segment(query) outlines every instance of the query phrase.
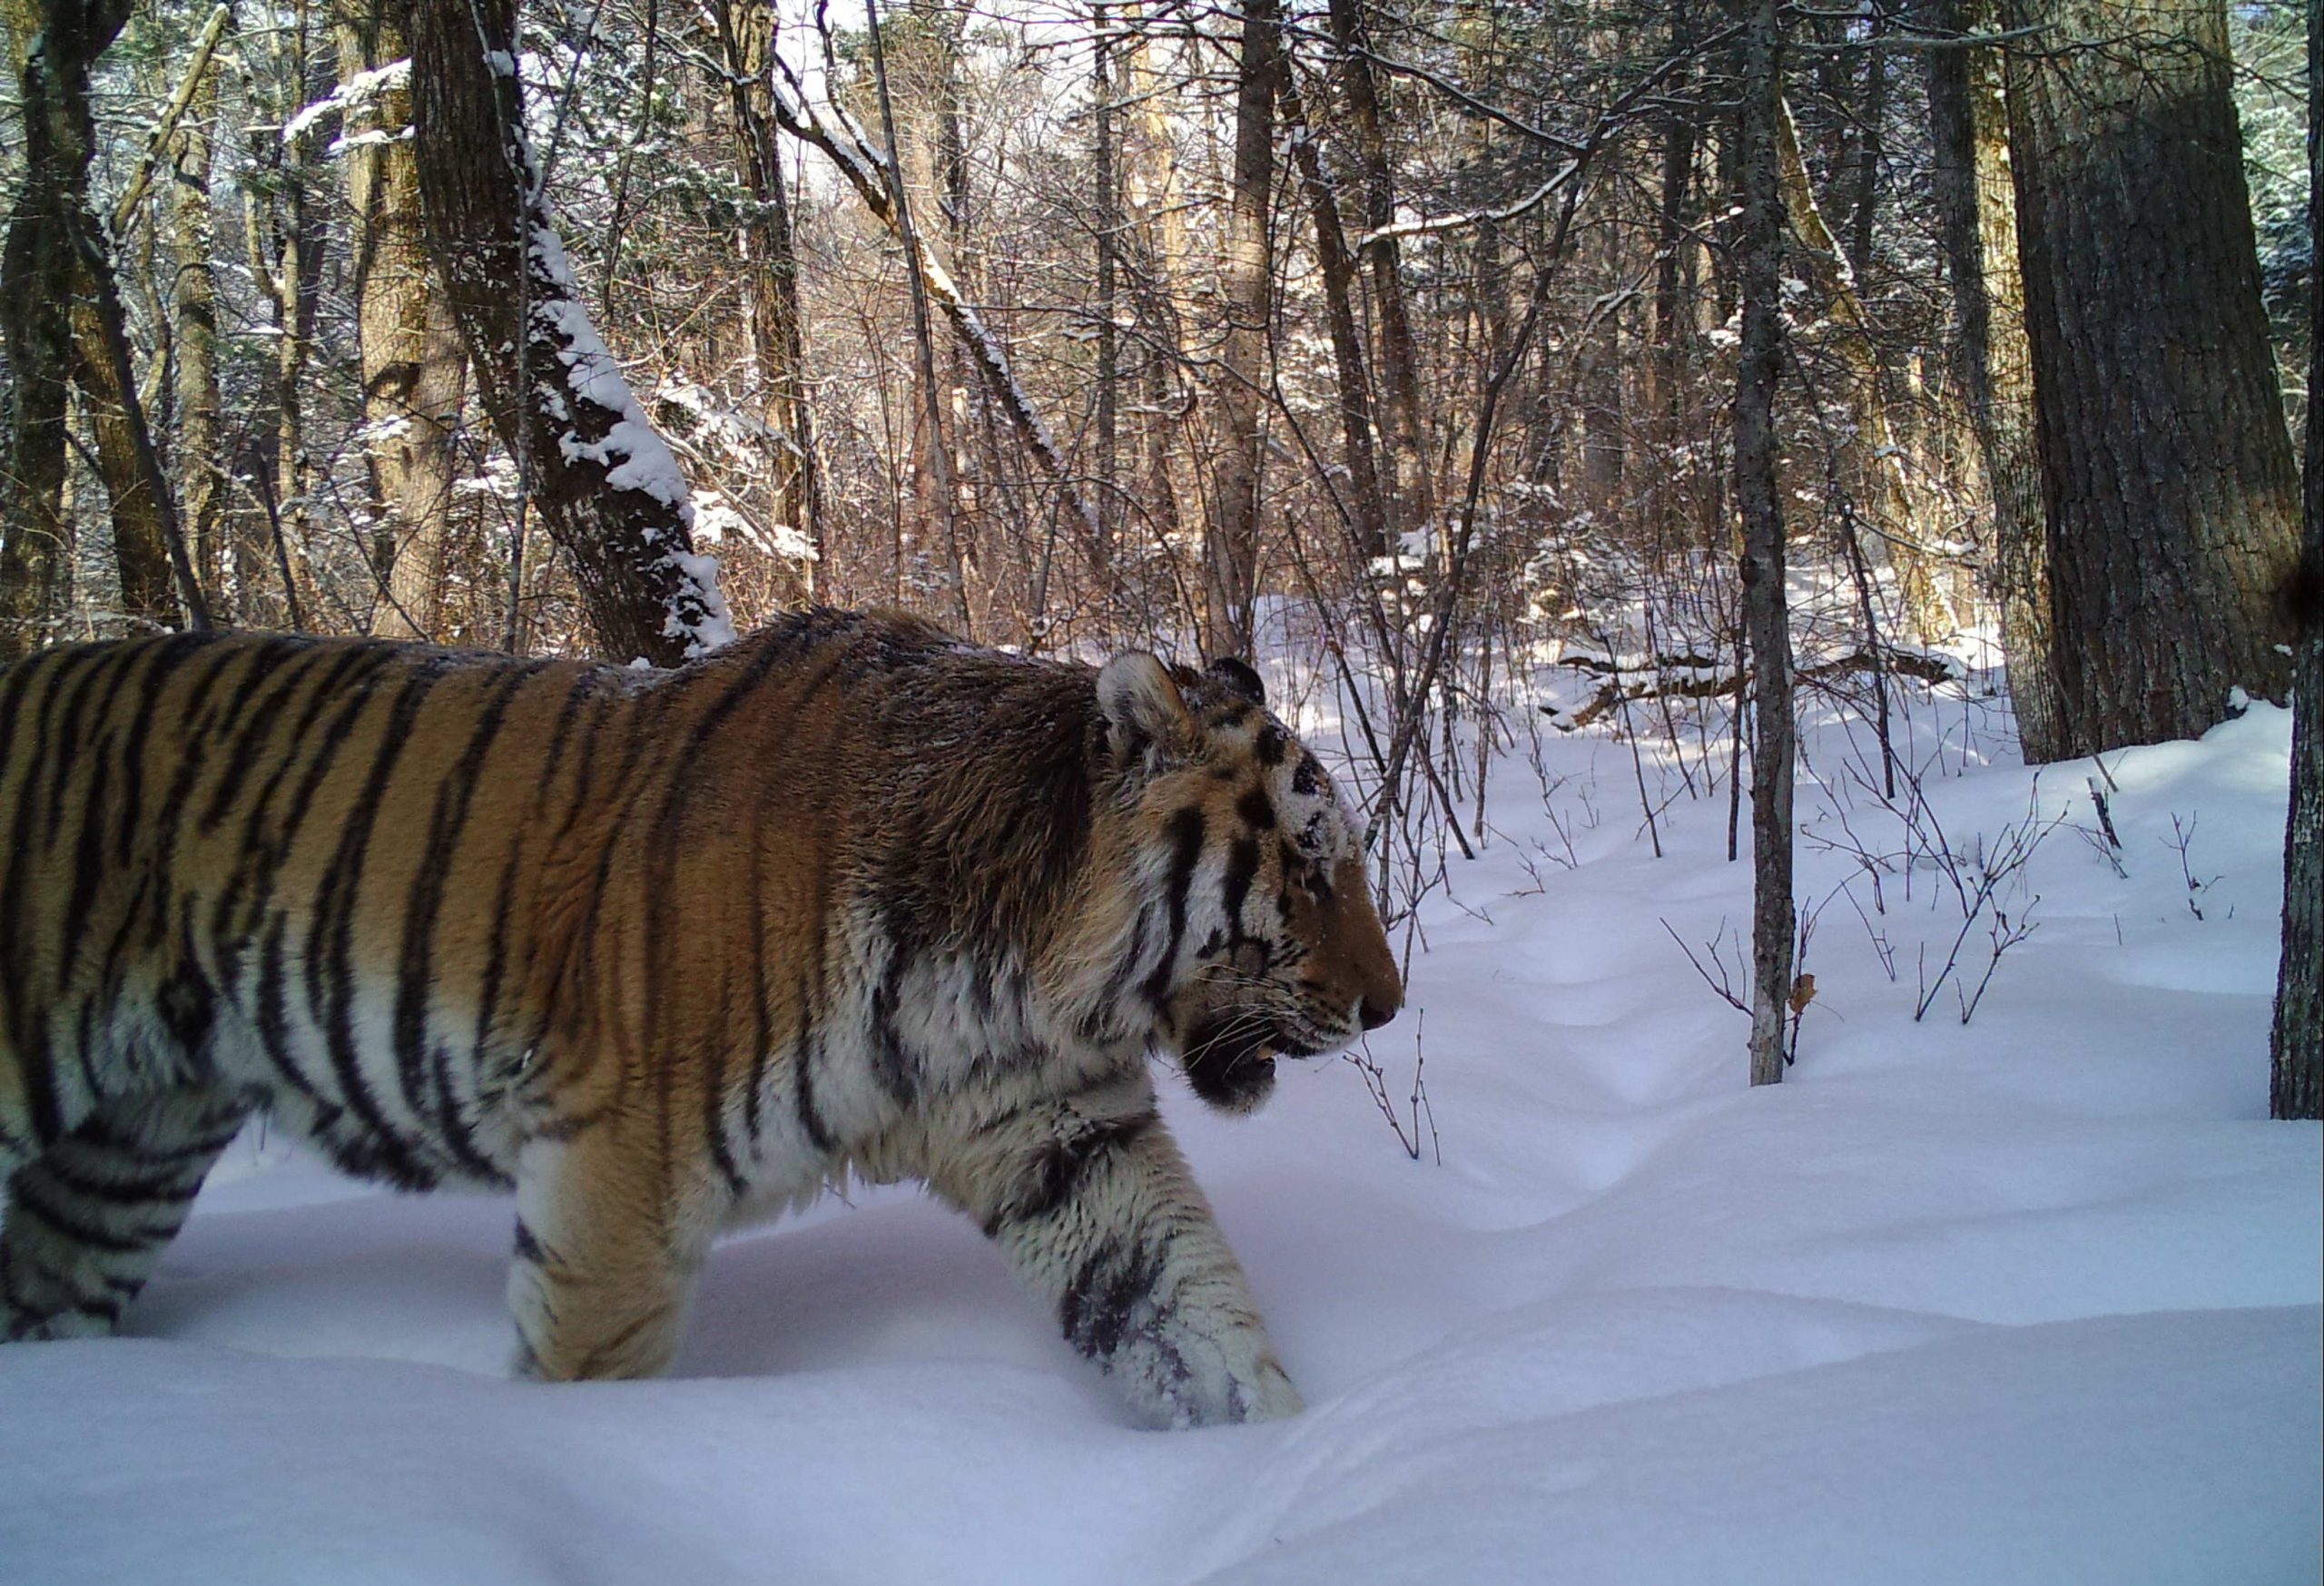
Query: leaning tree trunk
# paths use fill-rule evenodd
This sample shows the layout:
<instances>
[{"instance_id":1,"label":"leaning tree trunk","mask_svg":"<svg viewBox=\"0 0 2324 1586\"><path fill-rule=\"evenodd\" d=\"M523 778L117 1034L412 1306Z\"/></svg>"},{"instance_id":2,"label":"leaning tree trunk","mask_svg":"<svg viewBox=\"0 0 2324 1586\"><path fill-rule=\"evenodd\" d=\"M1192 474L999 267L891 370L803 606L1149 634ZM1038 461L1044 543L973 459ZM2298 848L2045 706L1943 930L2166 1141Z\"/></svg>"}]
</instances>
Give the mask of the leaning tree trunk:
<instances>
[{"instance_id":1,"label":"leaning tree trunk","mask_svg":"<svg viewBox=\"0 0 2324 1586\"><path fill-rule=\"evenodd\" d=\"M2290 804L2287 833L2282 947L2272 1041L2270 1112L2277 1119L2324 1118L2324 722L2319 715L2324 709L2324 405L2314 399L2324 373L2324 343L2311 343L2307 432L2303 565L2291 588L2290 614L2299 629L2293 691L2295 714ZM2324 4L2310 0L2309 34L2310 212L2311 236L2324 218ZM2311 310L2324 306L2324 276L2310 274ZM2311 314L2311 324L2324 323L2324 316Z\"/></svg>"},{"instance_id":2,"label":"leaning tree trunk","mask_svg":"<svg viewBox=\"0 0 2324 1586\"><path fill-rule=\"evenodd\" d=\"M1752 787L1754 881L1753 978L1749 1075L1753 1086L1780 1081L1785 1061L1784 1018L1793 988L1792 821L1795 734L1790 643L1785 583L1785 536L1777 488L1774 398L1782 361L1781 233L1783 208L1777 148L1781 106L1778 9L1775 0L1758 0L1744 26L1740 100L1737 111L1743 206L1738 240L1743 317L1734 415L1736 488L1745 537L1741 572L1756 695Z\"/></svg>"},{"instance_id":3,"label":"leaning tree trunk","mask_svg":"<svg viewBox=\"0 0 2324 1586\"><path fill-rule=\"evenodd\" d=\"M675 459L643 412L590 321L560 242L540 172L523 133L521 89L510 64L517 60L514 0L415 0L409 12L417 162L430 251L475 368L487 415L521 466L531 502L573 566L599 655L668 665L707 652L734 636L713 558L693 552L689 493Z\"/></svg>"},{"instance_id":4,"label":"leaning tree trunk","mask_svg":"<svg viewBox=\"0 0 2324 1586\"><path fill-rule=\"evenodd\" d=\"M2228 714L2232 686L2285 698L2291 631L2274 597L2297 557L2297 480L2268 339L2230 80L2223 0L2152 0L2132 11L2107 0L2010 0L2007 21L2047 30L2010 57L2011 143L2051 555L2050 576L2062 715L2058 749L2069 755L2201 734Z\"/></svg>"},{"instance_id":5,"label":"leaning tree trunk","mask_svg":"<svg viewBox=\"0 0 2324 1586\"><path fill-rule=\"evenodd\" d=\"M372 551L381 586L370 627L380 636L428 639L439 636L448 520L456 472L452 434L466 391L466 356L451 311L429 274L416 163L408 133L410 123L409 71L401 4L385 0L335 0L334 17L344 118L341 138L352 228L350 272L359 335L365 445L378 522Z\"/></svg>"},{"instance_id":6,"label":"leaning tree trunk","mask_svg":"<svg viewBox=\"0 0 2324 1586\"><path fill-rule=\"evenodd\" d=\"M2052 635L2044 507L2034 431L2034 403L2001 56L1993 49L1943 48L1927 56L1933 153L1931 182L1954 305L1953 379L1965 400L1993 508L1990 584L1999 608L2003 650L2023 754L2029 764L2056 760L2063 754ZM1945 33L1965 33L1992 24L1991 0L1929 0L1927 25Z\"/></svg>"},{"instance_id":7,"label":"leaning tree trunk","mask_svg":"<svg viewBox=\"0 0 2324 1586\"><path fill-rule=\"evenodd\" d=\"M1224 377L1216 402L1224 428L1214 505L1207 516L1205 554L1206 637L1214 653L1248 658L1253 653L1263 431L1271 281L1269 231L1275 113L1283 67L1276 0L1244 0L1234 160L1222 283L1226 324L1222 356Z\"/></svg>"}]
</instances>

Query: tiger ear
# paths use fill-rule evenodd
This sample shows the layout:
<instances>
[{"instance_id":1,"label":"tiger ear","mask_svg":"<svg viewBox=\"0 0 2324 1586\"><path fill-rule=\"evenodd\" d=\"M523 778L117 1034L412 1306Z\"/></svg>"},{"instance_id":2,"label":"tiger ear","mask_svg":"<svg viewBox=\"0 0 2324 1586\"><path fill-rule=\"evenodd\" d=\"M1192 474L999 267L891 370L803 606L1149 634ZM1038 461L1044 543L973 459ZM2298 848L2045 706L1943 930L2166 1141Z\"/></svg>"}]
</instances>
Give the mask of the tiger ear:
<instances>
[{"instance_id":1,"label":"tiger ear","mask_svg":"<svg viewBox=\"0 0 2324 1586\"><path fill-rule=\"evenodd\" d=\"M1195 723L1177 685L1158 658L1146 652L1126 652L1108 660L1097 675L1098 704L1108 728L1108 751L1118 763L1128 765L1152 748L1189 742L1195 735Z\"/></svg>"},{"instance_id":2,"label":"tiger ear","mask_svg":"<svg viewBox=\"0 0 2324 1586\"><path fill-rule=\"evenodd\" d=\"M1264 682L1255 669L1242 660L1230 656L1224 656L1212 660L1207 670L1212 677L1254 704L1263 705L1266 703Z\"/></svg>"}]
</instances>

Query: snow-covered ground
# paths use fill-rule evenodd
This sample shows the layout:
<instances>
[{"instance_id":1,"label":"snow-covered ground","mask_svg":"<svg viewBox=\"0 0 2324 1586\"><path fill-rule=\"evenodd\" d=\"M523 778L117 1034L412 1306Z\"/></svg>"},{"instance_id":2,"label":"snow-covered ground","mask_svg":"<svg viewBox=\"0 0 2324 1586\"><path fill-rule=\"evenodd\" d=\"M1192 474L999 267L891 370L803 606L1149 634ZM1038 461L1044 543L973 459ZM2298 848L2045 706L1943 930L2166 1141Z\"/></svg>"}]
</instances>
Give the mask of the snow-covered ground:
<instances>
[{"instance_id":1,"label":"snow-covered ground","mask_svg":"<svg viewBox=\"0 0 2324 1586\"><path fill-rule=\"evenodd\" d=\"M1997 704L1946 687L1901 724L1928 803L1911 823L1881 805L1868 731L1826 718L1807 743L1799 893L1817 912L1798 1063L1780 1088L1745 1088L1744 1017L1718 1000L1684 956L1748 924L1748 866L1725 862L1726 797L1689 797L1666 751L1547 733L1545 784L1521 751L1496 768L1489 840L1423 907L1409 1012L1372 1043L1392 1101L1407 1108L1417 1036L1441 1152L1410 1159L1348 1063L1295 1068L1257 1118L1211 1118L1173 1080L1167 1103L1311 1407L1291 1423L1196 1433L1136 1432L967 1223L907 1192L873 1191L722 1245L674 1380L552 1388L505 1381L507 1205L487 1198L398 1198L345 1182L272 1140L237 1145L120 1341L0 1349L0 1581L372 1582L2315 1582L2324 1525L2319 1128L2264 1120L2289 718L2263 705L2203 740L2105 756L2118 851L2095 832L2090 764L2021 769ZM1964 886L2063 813L1995 897L2017 941L1962 1024L1994 939L1981 915L1921 1022L1912 1013L1962 930ZM1640 823L1640 778L1663 808L1659 861Z\"/></svg>"}]
</instances>

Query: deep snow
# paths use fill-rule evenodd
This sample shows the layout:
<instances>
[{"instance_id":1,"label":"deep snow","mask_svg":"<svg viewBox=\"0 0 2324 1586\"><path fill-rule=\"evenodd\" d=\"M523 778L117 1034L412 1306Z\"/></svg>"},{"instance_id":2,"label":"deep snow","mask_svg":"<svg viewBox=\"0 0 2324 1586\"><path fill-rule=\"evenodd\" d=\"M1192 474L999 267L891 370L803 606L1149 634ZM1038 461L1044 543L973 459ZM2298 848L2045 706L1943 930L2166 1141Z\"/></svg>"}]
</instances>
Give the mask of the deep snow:
<instances>
[{"instance_id":1,"label":"deep snow","mask_svg":"<svg viewBox=\"0 0 2324 1586\"><path fill-rule=\"evenodd\" d=\"M965 1221L903 1190L869 1191L721 1245L675 1380L553 1388L503 1380L507 1205L489 1198L399 1198L341 1180L273 1138L237 1144L120 1340L0 1349L0 1582L38 1582L1237 1581L2314 1582L2324 1513L2319 1129L2264 1120L2289 717L2263 705L2203 740L2106 755L2120 852L2102 855L2083 762L2034 777L2014 763L2003 709L1973 685L1916 694L1905 745L1952 852L1989 855L2026 813L2065 817L2000 898L2034 933L2006 951L1968 1026L1949 984L1915 1024L1916 973L1934 974L1963 919L1950 882L1926 857L1873 877L1832 842L1893 855L1905 832L1846 770L1870 771L1869 732L1822 714L1802 773L1801 894L1822 907L1806 965L1818 979L1796 1069L1773 1090L1745 1088L1744 1018L1718 1000L1679 951L1748 921L1748 867L1724 862L1726 797L1688 798L1666 754L1646 753L1666 857L1650 856L1627 744L1545 731L1549 792L1520 753L1497 767L1487 844L1423 906L1408 1013L1372 1043L1401 1108L1418 1034L1443 1160L1407 1158L1348 1064L1286 1065L1278 1096L1254 1119L1208 1117L1174 1079L1166 1099L1311 1409L1285 1424L1180 1434L1136 1432ZM1963 951L1973 988L1990 940L1980 925ZM1307 724L1334 725L1319 689Z\"/></svg>"}]
</instances>

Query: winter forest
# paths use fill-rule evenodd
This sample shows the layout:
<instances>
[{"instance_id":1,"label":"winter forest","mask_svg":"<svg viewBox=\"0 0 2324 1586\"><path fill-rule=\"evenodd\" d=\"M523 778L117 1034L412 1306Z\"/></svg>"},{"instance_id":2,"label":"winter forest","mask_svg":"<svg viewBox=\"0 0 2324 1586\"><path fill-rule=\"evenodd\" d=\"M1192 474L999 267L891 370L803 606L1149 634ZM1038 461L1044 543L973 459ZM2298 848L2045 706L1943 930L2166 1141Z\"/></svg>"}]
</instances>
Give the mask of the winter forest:
<instances>
[{"instance_id":1,"label":"winter forest","mask_svg":"<svg viewBox=\"0 0 2324 1586\"><path fill-rule=\"evenodd\" d=\"M802 607L898 607L1015 656L1245 661L1351 806L1406 1005L1350 1052L1293 1064L1256 1117L1207 1116L1161 1065L1162 1104L1308 1405L1288 1421L1172 1439L1140 1433L959 1213L905 1187L861 1183L719 1244L666 1381L551 1389L507 1379L506 1202L362 1187L256 1122L230 1146L117 1338L0 1350L0 1580L92 1581L2313 1581L2324 1550L2324 415L2313 409L2319 10L2268 0L0 0L0 672L64 644L221 627L680 667ZM0 964L0 1087L24 994Z\"/></svg>"}]
</instances>

